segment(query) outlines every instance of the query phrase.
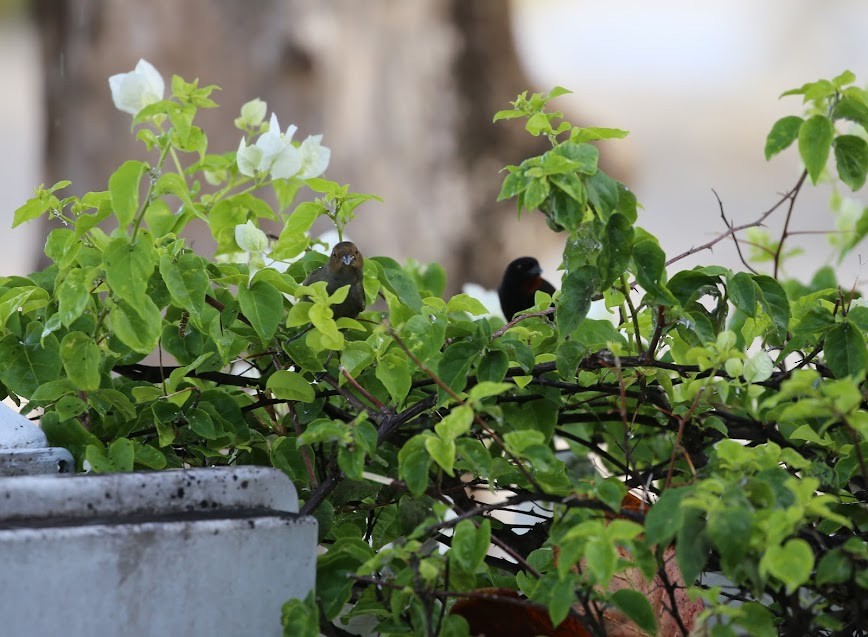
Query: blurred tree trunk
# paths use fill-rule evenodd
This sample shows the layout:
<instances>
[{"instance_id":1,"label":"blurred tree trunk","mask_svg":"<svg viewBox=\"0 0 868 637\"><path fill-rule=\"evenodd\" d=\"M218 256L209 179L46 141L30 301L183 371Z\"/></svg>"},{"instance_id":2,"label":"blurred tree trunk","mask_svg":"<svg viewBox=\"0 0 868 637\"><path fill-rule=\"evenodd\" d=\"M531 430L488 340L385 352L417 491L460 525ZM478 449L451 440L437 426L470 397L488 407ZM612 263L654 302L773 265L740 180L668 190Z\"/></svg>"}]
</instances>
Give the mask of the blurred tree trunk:
<instances>
[{"instance_id":1,"label":"blurred tree trunk","mask_svg":"<svg viewBox=\"0 0 868 637\"><path fill-rule=\"evenodd\" d=\"M130 116L114 109L106 81L110 75L131 70L141 57L154 64L169 84L172 73L224 88L215 96L222 108L202 113L201 124L209 135L211 153L236 149L241 134L231 125L242 103L257 96L267 101L283 125L298 124L300 136L322 132L333 154L327 177L350 184L354 190L379 194L385 203L367 203L347 231L365 253L440 262L448 269L450 292L469 279L494 288L506 262L519 255L559 252L562 239L547 231L538 214L524 219L519 232L513 202L495 203L503 166L545 149L541 142L528 136L517 122L491 124L492 114L529 85L514 49L507 1L369 0L259 0L253 4L239 0L151 0L37 0L34 5L44 54L47 131L45 141L46 183L71 178L75 194L106 187L106 179L123 159L145 156L145 149L128 135ZM205 236L194 240L197 250L209 250Z\"/></svg>"}]
</instances>

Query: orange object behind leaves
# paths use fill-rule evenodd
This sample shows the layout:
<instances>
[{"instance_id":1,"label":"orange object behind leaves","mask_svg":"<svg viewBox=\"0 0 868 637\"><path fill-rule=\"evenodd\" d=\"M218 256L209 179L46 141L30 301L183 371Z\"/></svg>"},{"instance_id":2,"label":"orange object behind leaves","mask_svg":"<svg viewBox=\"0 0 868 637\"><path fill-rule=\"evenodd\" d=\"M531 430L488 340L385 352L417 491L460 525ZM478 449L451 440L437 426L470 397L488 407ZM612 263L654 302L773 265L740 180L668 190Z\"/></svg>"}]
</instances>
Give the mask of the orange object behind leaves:
<instances>
[{"instance_id":1,"label":"orange object behind leaves","mask_svg":"<svg viewBox=\"0 0 868 637\"><path fill-rule=\"evenodd\" d=\"M549 637L590 637L590 633L586 631L577 617L570 615L557 627L552 626L547 609L522 598L516 590L503 588L477 589L474 594L490 594L491 597L473 597L459 599L452 608L451 613L464 617L468 621L471 635L490 637L533 637L539 635Z\"/></svg>"}]
</instances>

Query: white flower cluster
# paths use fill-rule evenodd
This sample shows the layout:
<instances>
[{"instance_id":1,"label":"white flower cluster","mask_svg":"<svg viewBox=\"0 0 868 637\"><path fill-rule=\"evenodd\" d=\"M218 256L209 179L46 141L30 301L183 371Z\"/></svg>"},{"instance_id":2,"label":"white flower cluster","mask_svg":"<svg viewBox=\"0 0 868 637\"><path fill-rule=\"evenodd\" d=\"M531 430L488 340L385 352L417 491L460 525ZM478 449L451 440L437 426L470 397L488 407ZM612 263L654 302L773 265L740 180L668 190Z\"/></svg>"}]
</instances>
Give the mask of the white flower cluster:
<instances>
[{"instance_id":1,"label":"white flower cluster","mask_svg":"<svg viewBox=\"0 0 868 637\"><path fill-rule=\"evenodd\" d=\"M281 132L276 114L272 113L267 131L260 135L254 145L247 145L245 139L241 139L237 153L237 163L239 171L243 174L251 177L257 174L269 173L273 179L296 177L300 179L306 179L320 176L327 168L330 158L330 150L321 144L322 135L309 136L297 147L292 144L292 138L298 128L290 124L285 133Z\"/></svg>"},{"instance_id":2,"label":"white flower cluster","mask_svg":"<svg viewBox=\"0 0 868 637\"><path fill-rule=\"evenodd\" d=\"M322 135L310 135L298 146L292 145L292 138L298 128L292 124L282 134L276 115L272 113L267 131L261 134L253 145L248 145L242 137L237 153L236 159L239 171L244 175L252 177L267 173L274 179L296 177L300 179L307 179L320 176L325 172L330 160L330 149L321 144ZM165 88L164 80L155 67L142 58L133 71L114 75L109 78L109 84L115 106L121 111L136 115L144 108L163 99ZM241 108L241 118L235 121L254 127L262 123L266 110L266 103L255 98Z\"/></svg>"},{"instance_id":3,"label":"white flower cluster","mask_svg":"<svg viewBox=\"0 0 868 637\"><path fill-rule=\"evenodd\" d=\"M164 80L155 67L145 60L140 59L134 70L130 72L113 75L108 80L114 104L120 110L135 116L144 108L163 99L165 88Z\"/></svg>"}]
</instances>

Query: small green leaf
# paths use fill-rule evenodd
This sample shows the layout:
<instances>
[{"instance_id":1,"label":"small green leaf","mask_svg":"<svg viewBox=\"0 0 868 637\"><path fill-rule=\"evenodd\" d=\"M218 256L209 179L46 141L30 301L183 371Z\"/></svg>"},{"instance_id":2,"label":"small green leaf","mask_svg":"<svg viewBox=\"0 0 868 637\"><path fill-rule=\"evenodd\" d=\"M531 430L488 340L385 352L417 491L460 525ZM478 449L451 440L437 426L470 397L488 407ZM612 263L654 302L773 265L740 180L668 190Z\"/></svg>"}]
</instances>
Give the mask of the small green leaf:
<instances>
[{"instance_id":1,"label":"small green leaf","mask_svg":"<svg viewBox=\"0 0 868 637\"><path fill-rule=\"evenodd\" d=\"M313 388L309 381L302 375L296 372L285 370L277 370L268 379L266 386L277 398L284 400L297 401L309 403L314 401L315 397L315 393Z\"/></svg>"},{"instance_id":2,"label":"small green leaf","mask_svg":"<svg viewBox=\"0 0 868 637\"><path fill-rule=\"evenodd\" d=\"M804 120L800 117L796 116L787 116L776 121L768 135L765 146L765 157L767 161L772 157L788 147L798 138L800 128Z\"/></svg>"},{"instance_id":3,"label":"small green leaf","mask_svg":"<svg viewBox=\"0 0 868 637\"><path fill-rule=\"evenodd\" d=\"M816 184L821 172L824 168L828 159L835 131L834 126L828 118L822 115L814 115L804 122L799 129L799 151L812 182Z\"/></svg>"},{"instance_id":4,"label":"small green leaf","mask_svg":"<svg viewBox=\"0 0 868 637\"><path fill-rule=\"evenodd\" d=\"M644 631L649 634L656 634L657 628L654 612L650 604L644 595L638 591L627 589L621 589L611 594L610 598L616 607L617 607Z\"/></svg>"}]
</instances>

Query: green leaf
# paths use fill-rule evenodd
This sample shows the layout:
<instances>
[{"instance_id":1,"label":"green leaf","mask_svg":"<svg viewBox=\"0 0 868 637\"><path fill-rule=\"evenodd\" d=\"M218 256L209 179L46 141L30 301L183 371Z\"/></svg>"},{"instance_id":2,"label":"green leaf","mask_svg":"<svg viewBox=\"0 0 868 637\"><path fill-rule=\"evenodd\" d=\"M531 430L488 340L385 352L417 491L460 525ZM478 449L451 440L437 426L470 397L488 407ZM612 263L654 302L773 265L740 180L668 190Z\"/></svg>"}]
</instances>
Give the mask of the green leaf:
<instances>
[{"instance_id":1,"label":"green leaf","mask_svg":"<svg viewBox=\"0 0 868 637\"><path fill-rule=\"evenodd\" d=\"M796 116L787 116L776 121L767 137L765 148L765 157L767 161L772 157L788 147L798 138L800 128L804 120L800 117Z\"/></svg>"},{"instance_id":2,"label":"green leaf","mask_svg":"<svg viewBox=\"0 0 868 637\"><path fill-rule=\"evenodd\" d=\"M621 129L600 127L591 127L583 128L575 127L571 130L570 141L577 143L587 142L608 139L620 139L627 136L629 132Z\"/></svg>"},{"instance_id":3,"label":"green leaf","mask_svg":"<svg viewBox=\"0 0 868 637\"><path fill-rule=\"evenodd\" d=\"M110 177L108 182L111 199L112 209L118 219L120 227L124 228L133 222L139 206L139 195L140 183L142 176L148 167L143 161L130 160L123 163Z\"/></svg>"},{"instance_id":4,"label":"green leaf","mask_svg":"<svg viewBox=\"0 0 868 637\"><path fill-rule=\"evenodd\" d=\"M388 257L372 257L368 260L374 261L382 267L383 276L380 280L385 287L398 296L399 300L405 305L414 311L418 313L422 311L422 307L421 298L417 288L411 277L405 273L399 264L394 260Z\"/></svg>"},{"instance_id":5,"label":"green leaf","mask_svg":"<svg viewBox=\"0 0 868 637\"><path fill-rule=\"evenodd\" d=\"M0 326L5 325L11 316L19 312L26 313L43 307L47 305L49 300L49 296L45 289L35 286L23 286L11 288L0 296Z\"/></svg>"},{"instance_id":6,"label":"green leaf","mask_svg":"<svg viewBox=\"0 0 868 637\"><path fill-rule=\"evenodd\" d=\"M474 416L473 410L468 405L462 405L457 407L450 412L439 422L435 426L435 430L438 436L446 440L453 440L467 433L470 429Z\"/></svg>"},{"instance_id":7,"label":"green leaf","mask_svg":"<svg viewBox=\"0 0 868 637\"><path fill-rule=\"evenodd\" d=\"M849 376L855 376L866 369L866 358L868 358L864 334L851 321L846 320L828 331L826 336L824 351L827 364L837 378L843 378Z\"/></svg>"},{"instance_id":8,"label":"green leaf","mask_svg":"<svg viewBox=\"0 0 868 637\"><path fill-rule=\"evenodd\" d=\"M188 311L193 319L198 323L201 319L206 294L210 286L210 279L205 269L205 264L201 258L191 253L184 253L174 260L168 255L162 256L159 263L160 273L174 303L179 307Z\"/></svg>"},{"instance_id":9,"label":"green leaf","mask_svg":"<svg viewBox=\"0 0 868 637\"><path fill-rule=\"evenodd\" d=\"M87 306L93 281L92 271L79 268L73 268L67 272L56 289L56 294L58 302L58 310L63 326L68 327L81 316Z\"/></svg>"},{"instance_id":10,"label":"green leaf","mask_svg":"<svg viewBox=\"0 0 868 637\"><path fill-rule=\"evenodd\" d=\"M51 201L49 197L41 196L38 195L28 200L14 211L12 229L23 223L39 217L51 208Z\"/></svg>"},{"instance_id":11,"label":"green leaf","mask_svg":"<svg viewBox=\"0 0 868 637\"><path fill-rule=\"evenodd\" d=\"M426 450L430 456L448 475L452 476L456 453L456 448L454 440L446 440L437 436L430 435L425 437L424 441Z\"/></svg>"},{"instance_id":12,"label":"green leaf","mask_svg":"<svg viewBox=\"0 0 868 637\"><path fill-rule=\"evenodd\" d=\"M861 189L865 182L868 171L868 143L860 137L853 135L841 135L834 139L834 151L837 169L840 179L854 191Z\"/></svg>"},{"instance_id":13,"label":"green leaf","mask_svg":"<svg viewBox=\"0 0 868 637\"><path fill-rule=\"evenodd\" d=\"M646 292L649 298L648 303L656 305L664 305L668 306L677 305L677 300L667 288L663 282L665 278L665 254L656 242L647 239L638 242L633 247L633 261L637 282Z\"/></svg>"},{"instance_id":14,"label":"green leaf","mask_svg":"<svg viewBox=\"0 0 868 637\"><path fill-rule=\"evenodd\" d=\"M524 205L527 210L533 210L539 208L549 194L550 190L550 186L548 181L545 177L533 178L529 183L524 195Z\"/></svg>"},{"instance_id":15,"label":"green leaf","mask_svg":"<svg viewBox=\"0 0 868 637\"><path fill-rule=\"evenodd\" d=\"M654 612L650 604L644 595L638 591L627 589L621 589L611 594L610 598L613 603L617 607L640 628L648 634L656 634L657 628Z\"/></svg>"},{"instance_id":16,"label":"green leaf","mask_svg":"<svg viewBox=\"0 0 868 637\"><path fill-rule=\"evenodd\" d=\"M314 202L305 202L298 205L287 220L285 225L273 247L272 257L278 260L293 258L302 252L310 242L307 233L319 215L325 212L324 206Z\"/></svg>"},{"instance_id":17,"label":"green leaf","mask_svg":"<svg viewBox=\"0 0 868 637\"><path fill-rule=\"evenodd\" d=\"M126 236L116 237L110 241L103 252L103 262L107 281L115 296L137 309L142 310L150 276L156 266L157 254L149 233L141 231L133 244Z\"/></svg>"},{"instance_id":18,"label":"green leaf","mask_svg":"<svg viewBox=\"0 0 868 637\"><path fill-rule=\"evenodd\" d=\"M677 533L676 556L679 568L687 586L691 586L705 567L708 559L708 551L703 511L692 508L686 508L682 510L683 522L679 528Z\"/></svg>"},{"instance_id":19,"label":"green leaf","mask_svg":"<svg viewBox=\"0 0 868 637\"><path fill-rule=\"evenodd\" d=\"M75 385L77 389L84 391L91 391L99 389L101 379L100 374L101 352L90 336L80 331L71 331L65 335L61 343L60 352L64 368L68 377Z\"/></svg>"},{"instance_id":20,"label":"green leaf","mask_svg":"<svg viewBox=\"0 0 868 637\"><path fill-rule=\"evenodd\" d=\"M597 583L603 587L607 587L613 575L618 559L618 555L613 544L604 536L592 538L585 546L585 558L587 566Z\"/></svg>"},{"instance_id":21,"label":"green leaf","mask_svg":"<svg viewBox=\"0 0 868 637\"><path fill-rule=\"evenodd\" d=\"M315 392L310 382L302 375L296 372L285 370L277 370L268 379L266 386L277 398L284 400L297 401L309 403L315 401Z\"/></svg>"},{"instance_id":22,"label":"green leaf","mask_svg":"<svg viewBox=\"0 0 868 637\"><path fill-rule=\"evenodd\" d=\"M755 317L757 298L757 287L753 280L748 273L740 272L733 275L728 281L728 288L729 298L736 307L750 317Z\"/></svg>"},{"instance_id":23,"label":"green leaf","mask_svg":"<svg viewBox=\"0 0 868 637\"><path fill-rule=\"evenodd\" d=\"M789 328L790 312L789 301L785 291L778 281L771 277L764 275L751 275L761 293L759 299L763 308L771 318L777 330L779 338L784 339Z\"/></svg>"},{"instance_id":24,"label":"green leaf","mask_svg":"<svg viewBox=\"0 0 868 637\"><path fill-rule=\"evenodd\" d=\"M283 304L284 298L280 291L268 282L257 280L251 286L241 285L238 290L238 300L241 311L262 341L266 342L272 339L283 316Z\"/></svg>"},{"instance_id":25,"label":"green leaf","mask_svg":"<svg viewBox=\"0 0 868 637\"><path fill-rule=\"evenodd\" d=\"M315 598L315 592L311 591L305 600L291 599L285 602L281 610L281 622L284 637L318 637L319 633L319 614Z\"/></svg>"},{"instance_id":26,"label":"green leaf","mask_svg":"<svg viewBox=\"0 0 868 637\"><path fill-rule=\"evenodd\" d=\"M428 486L428 472L431 461L431 457L426 450L426 436L416 435L409 440L400 450L398 454L399 466L399 477L407 484L407 488L413 496L418 497L422 495Z\"/></svg>"},{"instance_id":27,"label":"green leaf","mask_svg":"<svg viewBox=\"0 0 868 637\"><path fill-rule=\"evenodd\" d=\"M457 393L462 391L466 387L469 368L481 352L481 346L475 343L459 341L453 343L446 348L438 364L437 373L442 380Z\"/></svg>"},{"instance_id":28,"label":"green leaf","mask_svg":"<svg viewBox=\"0 0 868 637\"><path fill-rule=\"evenodd\" d=\"M132 350L141 354L148 354L156 348L162 327L162 317L160 312L149 296L143 296L140 301L141 309L134 308L124 300L114 301L110 298L106 300L106 306L109 311L108 321L115 335Z\"/></svg>"},{"instance_id":29,"label":"green leaf","mask_svg":"<svg viewBox=\"0 0 868 637\"><path fill-rule=\"evenodd\" d=\"M491 532L491 523L489 519L483 519L479 524L478 528L471 520L465 519L458 523L455 527L449 555L465 570L472 573L482 565L490 544Z\"/></svg>"},{"instance_id":30,"label":"green leaf","mask_svg":"<svg viewBox=\"0 0 868 637\"><path fill-rule=\"evenodd\" d=\"M406 358L391 352L381 357L376 366L375 375L386 388L395 405L399 410L403 405L411 387L412 371Z\"/></svg>"},{"instance_id":31,"label":"green leaf","mask_svg":"<svg viewBox=\"0 0 868 637\"><path fill-rule=\"evenodd\" d=\"M590 265L584 265L568 273L563 279L561 296L556 308L555 316L558 327L562 334L570 334L582 323L590 309L592 297L600 289L600 278L598 269Z\"/></svg>"},{"instance_id":32,"label":"green leaf","mask_svg":"<svg viewBox=\"0 0 868 637\"><path fill-rule=\"evenodd\" d=\"M809 579L814 566L814 554L810 546L805 540L797 538L788 540L784 545L768 547L760 562L760 572L771 574L786 585L787 594L791 594Z\"/></svg>"},{"instance_id":33,"label":"green leaf","mask_svg":"<svg viewBox=\"0 0 868 637\"><path fill-rule=\"evenodd\" d=\"M601 281L600 285L602 290L607 290L627 270L633 247L634 230L629 220L622 213L615 213L608 219L602 249L597 258L597 266Z\"/></svg>"},{"instance_id":34,"label":"green leaf","mask_svg":"<svg viewBox=\"0 0 868 637\"><path fill-rule=\"evenodd\" d=\"M675 537L682 524L683 518L681 507L681 500L692 493L692 489L686 488L671 488L666 490L654 505L648 512L645 519L646 539L650 545L658 544L666 545Z\"/></svg>"},{"instance_id":35,"label":"green leaf","mask_svg":"<svg viewBox=\"0 0 868 637\"><path fill-rule=\"evenodd\" d=\"M488 314L488 310L480 301L473 297L462 293L451 297L448 301L446 309L448 313L457 312L467 312L472 315L479 316Z\"/></svg>"},{"instance_id":36,"label":"green leaf","mask_svg":"<svg viewBox=\"0 0 868 637\"><path fill-rule=\"evenodd\" d=\"M750 537L753 516L749 509L743 506L726 506L716 510L709 515L707 530L709 538L719 552L723 560L724 567L728 573L735 569L750 548L746 538Z\"/></svg>"},{"instance_id":37,"label":"green leaf","mask_svg":"<svg viewBox=\"0 0 868 637\"><path fill-rule=\"evenodd\" d=\"M834 549L824 555L817 565L816 582L818 586L822 586L830 584L839 584L847 581L850 577L854 566L841 549Z\"/></svg>"},{"instance_id":38,"label":"green leaf","mask_svg":"<svg viewBox=\"0 0 868 637\"><path fill-rule=\"evenodd\" d=\"M814 115L804 122L799 129L799 151L812 182L816 184L819 177L826 164L830 151L835 131L832 122L826 117L822 115Z\"/></svg>"},{"instance_id":39,"label":"green leaf","mask_svg":"<svg viewBox=\"0 0 868 637\"><path fill-rule=\"evenodd\" d=\"M54 335L50 334L41 339L26 339L23 343L13 334L8 334L0 340L0 381L11 391L21 396L28 397L42 384L59 379L62 364L59 343ZM31 324L41 330L38 324Z\"/></svg>"}]
</instances>

